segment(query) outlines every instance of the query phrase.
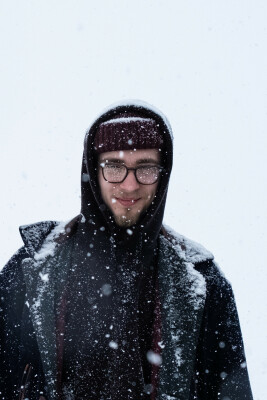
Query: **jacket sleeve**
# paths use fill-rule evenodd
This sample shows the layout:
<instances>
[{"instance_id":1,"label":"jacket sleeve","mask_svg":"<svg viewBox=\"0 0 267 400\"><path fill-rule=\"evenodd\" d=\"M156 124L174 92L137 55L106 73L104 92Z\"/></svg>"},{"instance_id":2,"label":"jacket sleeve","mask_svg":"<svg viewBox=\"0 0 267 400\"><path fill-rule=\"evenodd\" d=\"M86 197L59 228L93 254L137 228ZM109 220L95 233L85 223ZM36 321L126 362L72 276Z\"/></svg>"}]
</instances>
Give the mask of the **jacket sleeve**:
<instances>
[{"instance_id":1,"label":"jacket sleeve","mask_svg":"<svg viewBox=\"0 0 267 400\"><path fill-rule=\"evenodd\" d=\"M19 357L20 336L21 316L23 307L25 300L25 290L21 266L21 262L27 254L24 248L21 248L10 260L0 273L0 364L1 368L0 391L0 399L9 399L15 397L15 393L17 393L18 387L17 369Z\"/></svg>"},{"instance_id":2,"label":"jacket sleeve","mask_svg":"<svg viewBox=\"0 0 267 400\"><path fill-rule=\"evenodd\" d=\"M207 285L207 296L197 350L196 369L196 374L192 383L197 400L253 400L249 381L241 331L234 297L230 283L224 278L214 263L211 262L203 275L205 276Z\"/></svg>"}]
</instances>

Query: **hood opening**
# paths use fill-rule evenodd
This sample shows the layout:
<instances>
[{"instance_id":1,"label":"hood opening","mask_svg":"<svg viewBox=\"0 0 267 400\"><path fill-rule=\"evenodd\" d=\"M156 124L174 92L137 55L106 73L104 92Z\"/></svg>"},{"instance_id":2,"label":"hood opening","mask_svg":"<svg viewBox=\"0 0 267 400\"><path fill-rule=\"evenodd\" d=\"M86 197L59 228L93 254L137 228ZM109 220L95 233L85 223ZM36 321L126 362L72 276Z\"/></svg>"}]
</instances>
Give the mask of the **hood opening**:
<instances>
[{"instance_id":1,"label":"hood opening","mask_svg":"<svg viewBox=\"0 0 267 400\"><path fill-rule=\"evenodd\" d=\"M110 107L96 119L88 130L85 137L84 144L84 150L82 166L82 195L81 193L82 203L81 212L86 224L88 223L94 225L96 229L108 229L112 235L119 237L123 240L130 241L138 233L150 234L157 236L161 227L166 199L168 184L172 167L173 150L172 139L172 131L167 119L163 114L148 104L137 101L127 102L127 101ZM122 228L117 225L110 210L104 203L101 196L98 182L97 169L98 156L94 146L96 132L100 124L109 120L118 117L123 118L123 115L129 115L136 112L141 117L154 119L158 125L164 141L161 151L161 163L164 169L160 179L155 198L149 207L140 218L136 224L130 227L132 234L130 237L126 232L126 228Z\"/></svg>"}]
</instances>

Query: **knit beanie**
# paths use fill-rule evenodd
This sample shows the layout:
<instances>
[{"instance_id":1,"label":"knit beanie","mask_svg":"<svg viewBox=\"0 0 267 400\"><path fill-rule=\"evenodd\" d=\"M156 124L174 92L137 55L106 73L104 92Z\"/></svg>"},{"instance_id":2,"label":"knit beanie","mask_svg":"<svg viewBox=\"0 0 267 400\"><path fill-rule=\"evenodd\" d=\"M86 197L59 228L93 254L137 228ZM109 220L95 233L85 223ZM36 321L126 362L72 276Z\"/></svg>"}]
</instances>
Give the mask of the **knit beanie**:
<instances>
[{"instance_id":1,"label":"knit beanie","mask_svg":"<svg viewBox=\"0 0 267 400\"><path fill-rule=\"evenodd\" d=\"M136 113L127 113L121 113L106 121L100 124L97 129L94 141L94 147L97 154L105 152L114 151L140 149L161 149L163 145L163 136L160 130L159 124L153 119Z\"/></svg>"}]
</instances>

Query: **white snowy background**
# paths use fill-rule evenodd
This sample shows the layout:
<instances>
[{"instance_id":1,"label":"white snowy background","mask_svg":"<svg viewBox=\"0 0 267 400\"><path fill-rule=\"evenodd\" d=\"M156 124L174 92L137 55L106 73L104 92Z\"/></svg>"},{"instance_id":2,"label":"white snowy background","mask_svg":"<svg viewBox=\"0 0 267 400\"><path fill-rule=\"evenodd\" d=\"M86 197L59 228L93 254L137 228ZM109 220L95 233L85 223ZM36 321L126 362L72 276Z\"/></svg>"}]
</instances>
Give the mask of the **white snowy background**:
<instances>
[{"instance_id":1,"label":"white snowy background","mask_svg":"<svg viewBox=\"0 0 267 400\"><path fill-rule=\"evenodd\" d=\"M91 120L107 105L121 99L134 98L145 100L165 112L173 127L175 141L174 166L164 221L177 231L201 243L215 254L216 259L233 286L241 322L253 392L256 400L266 400L267 361L266 352L267 307L266 292L267 270L267 210L267 173L267 4L266 0L201 0L134 0L109 0L8 1L0 0L0 73L1 197L1 244L0 261L3 266L15 250L22 245L18 230L19 225L48 219L67 220L80 212L80 169L84 134Z\"/></svg>"}]
</instances>

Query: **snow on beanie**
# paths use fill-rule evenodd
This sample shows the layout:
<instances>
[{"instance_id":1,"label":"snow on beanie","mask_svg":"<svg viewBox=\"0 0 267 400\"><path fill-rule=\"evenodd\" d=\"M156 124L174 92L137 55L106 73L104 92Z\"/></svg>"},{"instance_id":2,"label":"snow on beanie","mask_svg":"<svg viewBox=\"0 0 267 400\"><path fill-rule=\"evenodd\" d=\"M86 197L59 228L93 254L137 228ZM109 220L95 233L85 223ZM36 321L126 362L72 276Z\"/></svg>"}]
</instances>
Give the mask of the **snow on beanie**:
<instances>
[{"instance_id":1,"label":"snow on beanie","mask_svg":"<svg viewBox=\"0 0 267 400\"><path fill-rule=\"evenodd\" d=\"M95 135L94 145L95 151L99 154L104 152L124 150L143 149L160 149L163 145L163 135L161 134L159 124L152 118L140 116L136 113L123 113L115 116L115 117L100 124Z\"/></svg>"}]
</instances>

